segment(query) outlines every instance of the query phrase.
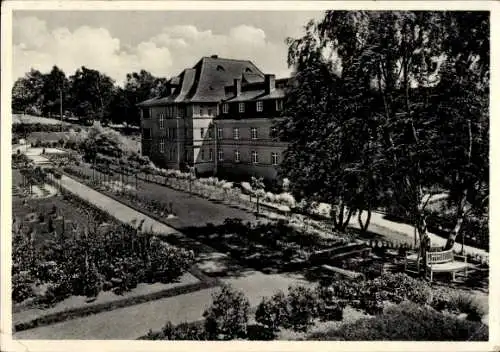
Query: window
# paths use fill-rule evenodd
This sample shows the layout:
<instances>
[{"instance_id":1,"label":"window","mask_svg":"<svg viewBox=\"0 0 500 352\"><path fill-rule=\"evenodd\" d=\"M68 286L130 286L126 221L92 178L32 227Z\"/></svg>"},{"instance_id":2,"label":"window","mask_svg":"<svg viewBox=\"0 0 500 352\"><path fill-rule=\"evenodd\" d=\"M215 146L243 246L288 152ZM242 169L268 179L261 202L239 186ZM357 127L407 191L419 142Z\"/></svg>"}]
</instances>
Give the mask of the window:
<instances>
[{"instance_id":1,"label":"window","mask_svg":"<svg viewBox=\"0 0 500 352\"><path fill-rule=\"evenodd\" d=\"M165 115L164 113L160 113L159 116L159 127L160 129L164 129Z\"/></svg>"},{"instance_id":2,"label":"window","mask_svg":"<svg viewBox=\"0 0 500 352\"><path fill-rule=\"evenodd\" d=\"M239 128L233 128L233 138L234 140L238 140L240 135L239 132Z\"/></svg>"},{"instance_id":3,"label":"window","mask_svg":"<svg viewBox=\"0 0 500 352\"><path fill-rule=\"evenodd\" d=\"M223 103L223 113L226 114L229 112L229 106L226 102L224 105Z\"/></svg>"},{"instance_id":4,"label":"window","mask_svg":"<svg viewBox=\"0 0 500 352\"><path fill-rule=\"evenodd\" d=\"M279 99L280 100L276 100L276 111L280 111L283 110L283 100Z\"/></svg>"},{"instance_id":5,"label":"window","mask_svg":"<svg viewBox=\"0 0 500 352\"><path fill-rule=\"evenodd\" d=\"M199 116L200 110L198 105L193 105L193 115L197 116L198 114Z\"/></svg>"},{"instance_id":6,"label":"window","mask_svg":"<svg viewBox=\"0 0 500 352\"><path fill-rule=\"evenodd\" d=\"M204 128L200 128L200 138L203 139L204 137Z\"/></svg>"},{"instance_id":7,"label":"window","mask_svg":"<svg viewBox=\"0 0 500 352\"><path fill-rule=\"evenodd\" d=\"M188 128L184 128L184 135L187 140L188 137Z\"/></svg>"},{"instance_id":8,"label":"window","mask_svg":"<svg viewBox=\"0 0 500 352\"><path fill-rule=\"evenodd\" d=\"M224 157L223 150L219 149L218 152L218 159L219 161L223 161L224 159Z\"/></svg>"},{"instance_id":9,"label":"window","mask_svg":"<svg viewBox=\"0 0 500 352\"><path fill-rule=\"evenodd\" d=\"M149 119L150 117L150 109L145 109L141 110L143 111L143 119Z\"/></svg>"},{"instance_id":10,"label":"window","mask_svg":"<svg viewBox=\"0 0 500 352\"><path fill-rule=\"evenodd\" d=\"M253 127L251 129L251 139L255 139L254 140L258 138L258 135L257 128Z\"/></svg>"},{"instance_id":11,"label":"window","mask_svg":"<svg viewBox=\"0 0 500 352\"><path fill-rule=\"evenodd\" d=\"M205 112L203 108L200 107L200 116L204 116Z\"/></svg>"},{"instance_id":12,"label":"window","mask_svg":"<svg viewBox=\"0 0 500 352\"><path fill-rule=\"evenodd\" d=\"M274 152L273 153L272 151L271 156L272 165L278 165L279 161L278 153Z\"/></svg>"},{"instance_id":13,"label":"window","mask_svg":"<svg viewBox=\"0 0 500 352\"><path fill-rule=\"evenodd\" d=\"M257 112L262 112L263 110L263 101L257 101L256 104L256 108Z\"/></svg>"},{"instance_id":14,"label":"window","mask_svg":"<svg viewBox=\"0 0 500 352\"><path fill-rule=\"evenodd\" d=\"M169 160L173 161L174 159L175 161L175 149L173 148L172 147L169 151Z\"/></svg>"},{"instance_id":15,"label":"window","mask_svg":"<svg viewBox=\"0 0 500 352\"><path fill-rule=\"evenodd\" d=\"M209 161L212 161L213 159L213 150L211 149L209 149Z\"/></svg>"},{"instance_id":16,"label":"window","mask_svg":"<svg viewBox=\"0 0 500 352\"><path fill-rule=\"evenodd\" d=\"M236 162L240 162L240 154L239 150L235 150L234 153L234 161Z\"/></svg>"},{"instance_id":17,"label":"window","mask_svg":"<svg viewBox=\"0 0 500 352\"><path fill-rule=\"evenodd\" d=\"M185 108L184 106L180 106L178 110L179 116L180 117L184 117L185 115Z\"/></svg>"},{"instance_id":18,"label":"window","mask_svg":"<svg viewBox=\"0 0 500 352\"><path fill-rule=\"evenodd\" d=\"M149 128L144 128L143 131L143 139L151 139L151 129Z\"/></svg>"},{"instance_id":19,"label":"window","mask_svg":"<svg viewBox=\"0 0 500 352\"><path fill-rule=\"evenodd\" d=\"M213 138L213 127L209 127L208 130L208 138L211 139Z\"/></svg>"},{"instance_id":20,"label":"window","mask_svg":"<svg viewBox=\"0 0 500 352\"><path fill-rule=\"evenodd\" d=\"M275 127L271 127L269 130L269 136L271 139L275 139L277 136L277 128Z\"/></svg>"},{"instance_id":21,"label":"window","mask_svg":"<svg viewBox=\"0 0 500 352\"><path fill-rule=\"evenodd\" d=\"M251 153L252 159L252 163L256 164L256 163L260 162L258 160L258 153L256 151L252 151Z\"/></svg>"},{"instance_id":22,"label":"window","mask_svg":"<svg viewBox=\"0 0 500 352\"><path fill-rule=\"evenodd\" d=\"M205 159L205 153L203 147L201 150L201 160L204 161Z\"/></svg>"},{"instance_id":23,"label":"window","mask_svg":"<svg viewBox=\"0 0 500 352\"><path fill-rule=\"evenodd\" d=\"M165 151L165 142L164 138L162 138L160 139L159 148L161 153L164 153Z\"/></svg>"},{"instance_id":24,"label":"window","mask_svg":"<svg viewBox=\"0 0 500 352\"><path fill-rule=\"evenodd\" d=\"M168 131L168 136L170 140L176 139L175 138L175 128L169 128Z\"/></svg>"},{"instance_id":25,"label":"window","mask_svg":"<svg viewBox=\"0 0 500 352\"><path fill-rule=\"evenodd\" d=\"M222 128L218 128L217 133L217 135L218 139L222 139L223 137L223 130Z\"/></svg>"},{"instance_id":26,"label":"window","mask_svg":"<svg viewBox=\"0 0 500 352\"><path fill-rule=\"evenodd\" d=\"M238 104L239 110L240 113L244 113L245 111L245 105L244 103L240 103Z\"/></svg>"},{"instance_id":27,"label":"window","mask_svg":"<svg viewBox=\"0 0 500 352\"><path fill-rule=\"evenodd\" d=\"M212 109L208 108L210 109L207 110L208 116L212 116Z\"/></svg>"}]
</instances>

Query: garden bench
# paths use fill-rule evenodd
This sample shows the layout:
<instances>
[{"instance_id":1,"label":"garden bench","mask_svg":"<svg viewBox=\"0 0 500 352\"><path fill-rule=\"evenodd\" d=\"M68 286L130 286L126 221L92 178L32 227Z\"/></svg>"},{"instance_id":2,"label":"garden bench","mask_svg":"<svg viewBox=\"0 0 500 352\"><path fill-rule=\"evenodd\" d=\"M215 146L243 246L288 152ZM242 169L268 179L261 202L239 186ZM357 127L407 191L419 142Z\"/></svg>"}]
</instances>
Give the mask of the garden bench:
<instances>
[{"instance_id":1,"label":"garden bench","mask_svg":"<svg viewBox=\"0 0 500 352\"><path fill-rule=\"evenodd\" d=\"M455 274L458 272L464 272L465 276L467 276L467 270L469 266L466 256L461 256L453 254L453 249L450 250L433 252L427 252L426 255L425 277L429 279L432 283L434 273L439 273L448 272L452 274L452 280L455 281ZM417 273L419 273L422 260L417 252L405 257L405 271L408 271L408 263L416 264L417 269ZM455 260L462 257L463 261Z\"/></svg>"},{"instance_id":2,"label":"garden bench","mask_svg":"<svg viewBox=\"0 0 500 352\"><path fill-rule=\"evenodd\" d=\"M464 271L465 276L467 276L467 271L468 265L467 260L465 256L457 256L453 253L453 249L439 252L430 252L426 253L427 261L426 263L425 274L430 274L430 282L432 282L433 277L433 273L448 272L452 273L452 280L455 281L455 273ZM465 261L458 261L454 259L457 257L462 257Z\"/></svg>"}]
</instances>

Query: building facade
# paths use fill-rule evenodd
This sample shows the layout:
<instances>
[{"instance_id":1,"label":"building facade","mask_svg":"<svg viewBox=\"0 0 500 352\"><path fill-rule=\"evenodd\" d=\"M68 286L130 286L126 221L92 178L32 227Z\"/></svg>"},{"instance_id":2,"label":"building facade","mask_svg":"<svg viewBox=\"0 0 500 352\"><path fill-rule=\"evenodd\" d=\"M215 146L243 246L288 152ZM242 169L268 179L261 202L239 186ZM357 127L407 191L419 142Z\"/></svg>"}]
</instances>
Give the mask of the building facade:
<instances>
[{"instance_id":1,"label":"building facade","mask_svg":"<svg viewBox=\"0 0 500 352\"><path fill-rule=\"evenodd\" d=\"M141 112L142 152L160 167L179 169L192 165L198 175L225 175L238 177L261 176L269 180L276 179L277 169L287 145L274 138L273 126L281 117L286 79L276 80L274 75L263 74L251 61L226 59L211 56L202 58L193 68L186 69L178 76L173 78L168 82L170 94L166 97L154 98L138 104Z\"/></svg>"}]
</instances>

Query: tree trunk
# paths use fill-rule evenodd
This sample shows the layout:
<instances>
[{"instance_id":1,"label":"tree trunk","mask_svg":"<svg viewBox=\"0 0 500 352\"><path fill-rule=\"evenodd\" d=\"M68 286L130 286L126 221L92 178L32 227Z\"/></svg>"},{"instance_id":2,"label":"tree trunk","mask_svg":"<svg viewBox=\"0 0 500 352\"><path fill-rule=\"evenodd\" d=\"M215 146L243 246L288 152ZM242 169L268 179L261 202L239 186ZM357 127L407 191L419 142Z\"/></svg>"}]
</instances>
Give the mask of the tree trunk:
<instances>
[{"instance_id":1,"label":"tree trunk","mask_svg":"<svg viewBox=\"0 0 500 352\"><path fill-rule=\"evenodd\" d=\"M462 197L460 201L457 205L457 214L455 226L453 230L451 231L449 235L444 249L447 250L452 249L460 232L464 219L464 209L466 202L467 194L467 190L464 190Z\"/></svg>"},{"instance_id":2,"label":"tree trunk","mask_svg":"<svg viewBox=\"0 0 500 352\"><path fill-rule=\"evenodd\" d=\"M367 216L365 221L363 224L362 217L363 210L361 209L359 210L358 211L358 221L360 228L362 234L365 234L367 231L368 227L370 223L372 212L371 214L371 209L367 209Z\"/></svg>"},{"instance_id":3,"label":"tree trunk","mask_svg":"<svg viewBox=\"0 0 500 352\"><path fill-rule=\"evenodd\" d=\"M468 189L466 188L462 191L462 196L459 203L457 205L457 212L456 223L454 228L452 232L450 233L445 246L445 249L451 249L454 245L457 237L461 229L464 219L464 210L466 203L468 193ZM469 165L471 161L472 149L472 135L471 122L472 121L468 120L468 131L469 143L467 153L467 159Z\"/></svg>"},{"instance_id":4,"label":"tree trunk","mask_svg":"<svg viewBox=\"0 0 500 352\"><path fill-rule=\"evenodd\" d=\"M339 231L344 232L348 225L351 217L354 212L354 210L353 209L349 209L346 217L345 215L345 208L346 210L345 204L341 201L338 213L333 206L330 213L334 226L334 228Z\"/></svg>"},{"instance_id":5,"label":"tree trunk","mask_svg":"<svg viewBox=\"0 0 500 352\"><path fill-rule=\"evenodd\" d=\"M426 218L427 216L423 214L419 214L415 225L419 238L420 245L419 252L419 257L422 258L422 263L423 263L422 267L425 269L427 262L427 255L426 257L427 252L430 247L430 239L427 232L427 227Z\"/></svg>"}]
</instances>

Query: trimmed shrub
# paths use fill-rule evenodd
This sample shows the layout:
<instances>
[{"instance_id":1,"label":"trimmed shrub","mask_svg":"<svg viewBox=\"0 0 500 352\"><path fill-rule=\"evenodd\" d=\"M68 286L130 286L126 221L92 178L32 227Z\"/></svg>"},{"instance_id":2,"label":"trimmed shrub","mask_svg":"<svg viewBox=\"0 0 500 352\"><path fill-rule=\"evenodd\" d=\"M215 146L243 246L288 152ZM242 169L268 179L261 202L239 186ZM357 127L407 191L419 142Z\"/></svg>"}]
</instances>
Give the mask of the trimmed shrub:
<instances>
[{"instance_id":1,"label":"trimmed shrub","mask_svg":"<svg viewBox=\"0 0 500 352\"><path fill-rule=\"evenodd\" d=\"M206 336L205 332L203 328L200 324L192 323L182 323L176 326L174 326L171 322L167 322L163 328L159 337L153 338L151 339L176 340L206 340ZM152 334L147 334L152 336Z\"/></svg>"},{"instance_id":2,"label":"trimmed shrub","mask_svg":"<svg viewBox=\"0 0 500 352\"><path fill-rule=\"evenodd\" d=\"M384 313L372 318L363 318L353 323L345 324L341 328L324 333L311 334L308 339L313 340L343 340L350 341L383 340L406 341L488 341L488 327L480 323L462 320L450 315L446 315L427 307L423 307L413 303L404 303L387 309Z\"/></svg>"},{"instance_id":3,"label":"trimmed shrub","mask_svg":"<svg viewBox=\"0 0 500 352\"><path fill-rule=\"evenodd\" d=\"M229 286L224 285L219 292L213 295L213 301L211 307L204 312L203 316L205 319L205 329L207 336L210 340L230 340L245 337L247 332L248 317L250 305L248 300L242 292L235 290Z\"/></svg>"},{"instance_id":4,"label":"trimmed shrub","mask_svg":"<svg viewBox=\"0 0 500 352\"><path fill-rule=\"evenodd\" d=\"M285 322L285 327L291 328L295 331L307 331L309 327L313 325L313 320L317 315L318 298L313 290L302 286L295 286L289 288L287 299L288 311L288 316Z\"/></svg>"},{"instance_id":5,"label":"trimmed shrub","mask_svg":"<svg viewBox=\"0 0 500 352\"><path fill-rule=\"evenodd\" d=\"M33 286L33 281L29 274L24 272L20 272L22 273L17 273L13 274L12 279L12 300L17 303L21 302L30 297L34 296Z\"/></svg>"},{"instance_id":6,"label":"trimmed shrub","mask_svg":"<svg viewBox=\"0 0 500 352\"><path fill-rule=\"evenodd\" d=\"M434 291L430 300L430 305L435 309L439 311L446 311L450 313L456 314L467 313L467 319L473 321L481 321L482 317L487 313L476 298L470 294L462 292L458 292L443 288Z\"/></svg>"},{"instance_id":7,"label":"trimmed shrub","mask_svg":"<svg viewBox=\"0 0 500 352\"><path fill-rule=\"evenodd\" d=\"M282 291L280 291L270 298L264 297L257 308L255 315L256 321L269 329L274 332L278 330L288 319L287 302L286 297Z\"/></svg>"}]
</instances>

